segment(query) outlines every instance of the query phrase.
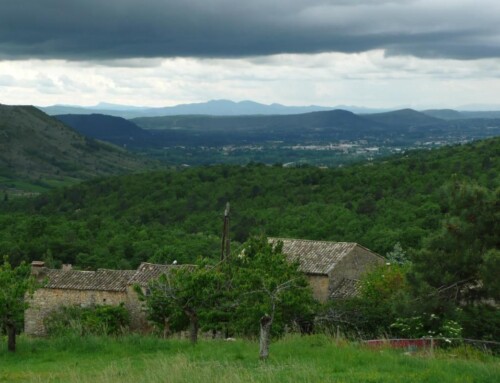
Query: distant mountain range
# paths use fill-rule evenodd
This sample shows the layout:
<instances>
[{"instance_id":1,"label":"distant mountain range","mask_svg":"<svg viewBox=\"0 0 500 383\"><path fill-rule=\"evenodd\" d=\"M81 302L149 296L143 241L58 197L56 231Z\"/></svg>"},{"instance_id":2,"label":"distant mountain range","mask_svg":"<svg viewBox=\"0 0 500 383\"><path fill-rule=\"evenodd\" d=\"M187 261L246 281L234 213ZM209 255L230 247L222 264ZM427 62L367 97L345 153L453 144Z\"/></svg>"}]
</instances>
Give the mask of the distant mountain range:
<instances>
[{"instance_id":1,"label":"distant mountain range","mask_svg":"<svg viewBox=\"0 0 500 383\"><path fill-rule=\"evenodd\" d=\"M345 110L358 114L370 114L394 111L394 109L381 109L342 105L330 107L313 105L309 106L287 106L275 103L268 105L251 101L234 102L229 100L213 100L208 102L184 104L168 107L158 107L157 108L121 105L106 103L100 103L94 106L85 107L68 105L57 105L38 108L50 115L75 114L102 114L130 119L141 117L155 117L181 115L239 116L244 115L284 115L301 114L319 111L326 111L338 109ZM484 118L500 118L500 107L494 110L493 105L490 112L479 105L477 111L471 110L469 105L466 110L460 111L449 109L438 109L421 111L430 116L445 119Z\"/></svg>"},{"instance_id":2,"label":"distant mountain range","mask_svg":"<svg viewBox=\"0 0 500 383\"><path fill-rule=\"evenodd\" d=\"M374 113L386 110L347 106L326 107L313 105L309 106L287 106L275 103L268 105L250 101L235 102L227 100L213 100L208 102L176 105L178 106L152 108L128 106L104 103L100 103L96 106L86 107L59 105L38 108L50 115L73 114L102 114L126 118L170 116L177 115L202 115L225 116L252 115L283 115L300 114L317 111L326 111L334 109L342 109L351 111L357 113Z\"/></svg>"},{"instance_id":3,"label":"distant mountain range","mask_svg":"<svg viewBox=\"0 0 500 383\"><path fill-rule=\"evenodd\" d=\"M170 152L156 149L171 148L181 150L173 163L184 163L190 154L183 152L184 148L198 148L202 150L229 145L246 147L258 145L272 151L277 145L281 147L293 145L322 145L334 143L357 141L360 145L384 148L391 147L410 147L428 142L451 143L500 135L500 118L463 118L463 112L448 110L431 110L424 113L409 109L378 113L358 114L344 110L332 110L293 114L220 116L200 115L184 115L136 118L131 120L102 114L59 115L54 118L31 106L12 106L0 105L0 189L38 185L43 188L93 177L149 169L158 165L128 152L124 148L136 149L147 155ZM120 106L101 105L99 107L120 109ZM100 142L106 141L119 147Z\"/></svg>"},{"instance_id":4,"label":"distant mountain range","mask_svg":"<svg viewBox=\"0 0 500 383\"><path fill-rule=\"evenodd\" d=\"M324 143L344 140L349 141L363 140L374 144L410 146L417 141L459 139L488 137L499 133L500 119L441 119L409 108L396 111L372 114L357 114L344 110L332 110L290 115L254 115L232 116L183 115L156 117L145 117L128 120L118 117L98 115L62 115L56 117L83 134L119 145L145 149L178 146L212 146L262 144L274 142L284 144Z\"/></svg>"},{"instance_id":5,"label":"distant mountain range","mask_svg":"<svg viewBox=\"0 0 500 383\"><path fill-rule=\"evenodd\" d=\"M0 105L0 188L17 188L20 180L27 184L32 184L44 187L49 187L56 184L86 179L93 177L116 174L147 169L152 163L135 156L115 146L86 137L54 118L49 116L33 106L14 106Z\"/></svg>"}]
</instances>

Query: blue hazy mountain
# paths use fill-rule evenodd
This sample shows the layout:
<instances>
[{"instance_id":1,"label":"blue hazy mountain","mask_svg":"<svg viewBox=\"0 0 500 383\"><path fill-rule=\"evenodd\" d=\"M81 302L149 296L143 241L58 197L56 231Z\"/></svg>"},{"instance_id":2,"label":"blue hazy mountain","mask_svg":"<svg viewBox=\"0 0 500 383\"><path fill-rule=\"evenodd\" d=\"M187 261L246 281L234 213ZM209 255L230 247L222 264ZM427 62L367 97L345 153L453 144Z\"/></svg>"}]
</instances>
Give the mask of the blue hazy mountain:
<instances>
[{"instance_id":1,"label":"blue hazy mountain","mask_svg":"<svg viewBox=\"0 0 500 383\"><path fill-rule=\"evenodd\" d=\"M38 108L50 115L75 114L103 114L130 119L140 117L155 117L179 115L201 115L224 116L253 115L290 115L321 111L326 111L334 109L342 109L357 113L374 113L386 110L373 109L353 106L340 105L342 106L329 107L313 105L307 106L286 106L281 104L275 103L268 105L251 101L244 101L236 102L228 100L214 100L206 102L185 104L168 107L159 107L155 108L130 106L105 103L100 103L94 106L87 107L83 107L71 105L57 105Z\"/></svg>"}]
</instances>

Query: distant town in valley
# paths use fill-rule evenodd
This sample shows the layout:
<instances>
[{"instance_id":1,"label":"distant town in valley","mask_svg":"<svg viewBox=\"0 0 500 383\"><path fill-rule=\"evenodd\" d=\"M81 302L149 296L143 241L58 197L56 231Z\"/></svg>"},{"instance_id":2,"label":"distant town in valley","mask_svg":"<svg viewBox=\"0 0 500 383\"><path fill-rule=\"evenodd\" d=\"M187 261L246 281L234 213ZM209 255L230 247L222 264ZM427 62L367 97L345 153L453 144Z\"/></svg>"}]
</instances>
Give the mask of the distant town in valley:
<instances>
[{"instance_id":1,"label":"distant town in valley","mask_svg":"<svg viewBox=\"0 0 500 383\"><path fill-rule=\"evenodd\" d=\"M57 106L40 108L86 136L112 143L168 165L187 166L225 163L232 164L244 164L252 162L290 166L310 165L324 167L342 166L355 162L375 159L416 149L430 149L447 145L462 144L475 140L495 136L500 133L500 111L482 111L430 110L418 111L411 109L380 111L363 108L344 109L319 107L292 107L260 104L252 101L238 102L218 100L204 103L180 105L176 107L150 109L115 105L112 110L110 104L102 103L95 107L79 107Z\"/></svg>"}]
</instances>

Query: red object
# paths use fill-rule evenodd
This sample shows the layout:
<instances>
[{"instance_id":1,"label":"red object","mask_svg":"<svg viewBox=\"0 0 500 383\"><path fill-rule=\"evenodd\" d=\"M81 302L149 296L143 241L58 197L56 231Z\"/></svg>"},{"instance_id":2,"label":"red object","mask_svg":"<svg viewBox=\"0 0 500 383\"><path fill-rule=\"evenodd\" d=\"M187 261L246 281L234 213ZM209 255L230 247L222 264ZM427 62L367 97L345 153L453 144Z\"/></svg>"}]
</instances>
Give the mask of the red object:
<instances>
[{"instance_id":1,"label":"red object","mask_svg":"<svg viewBox=\"0 0 500 383\"><path fill-rule=\"evenodd\" d=\"M370 347L377 348L381 347L402 348L418 349L419 348L430 348L432 339L385 339L383 340L370 340L363 342Z\"/></svg>"}]
</instances>

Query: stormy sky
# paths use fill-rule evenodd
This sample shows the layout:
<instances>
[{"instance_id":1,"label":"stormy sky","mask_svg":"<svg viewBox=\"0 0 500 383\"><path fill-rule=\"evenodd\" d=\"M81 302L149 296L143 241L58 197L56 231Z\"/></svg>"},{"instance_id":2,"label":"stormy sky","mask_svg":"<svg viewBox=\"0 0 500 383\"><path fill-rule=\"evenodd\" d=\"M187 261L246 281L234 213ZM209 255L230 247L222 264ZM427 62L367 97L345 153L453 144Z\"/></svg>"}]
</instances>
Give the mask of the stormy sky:
<instances>
[{"instance_id":1,"label":"stormy sky","mask_svg":"<svg viewBox=\"0 0 500 383\"><path fill-rule=\"evenodd\" d=\"M376 107L408 106L423 107L455 107L468 104L500 104L500 0L254 0L250 1L224 0L0 0L0 102L10 104L93 104L103 101L126 104L159 106L224 98L296 105L316 104L323 105L353 104Z\"/></svg>"}]
</instances>

